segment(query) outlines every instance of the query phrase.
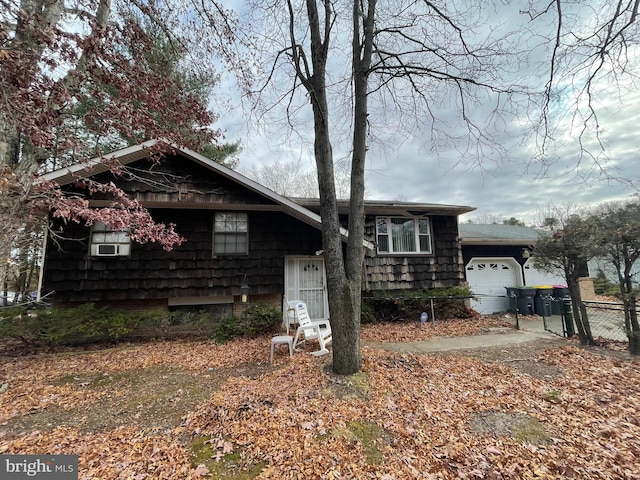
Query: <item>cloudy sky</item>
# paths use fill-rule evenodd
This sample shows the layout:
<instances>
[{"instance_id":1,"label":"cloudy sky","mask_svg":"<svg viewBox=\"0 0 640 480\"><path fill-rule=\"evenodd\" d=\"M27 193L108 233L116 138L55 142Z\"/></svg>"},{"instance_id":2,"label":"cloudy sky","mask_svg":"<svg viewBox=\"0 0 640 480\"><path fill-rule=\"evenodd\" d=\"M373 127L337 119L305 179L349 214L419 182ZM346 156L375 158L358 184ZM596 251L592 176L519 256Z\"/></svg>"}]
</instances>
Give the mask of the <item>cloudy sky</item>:
<instances>
[{"instance_id":1,"label":"cloudy sky","mask_svg":"<svg viewBox=\"0 0 640 480\"><path fill-rule=\"evenodd\" d=\"M509 128L511 134L500 141L507 154L503 159L495 152L487 151L476 161L461 162L460 150L465 148L466 137L461 137L458 144L437 144L428 135L411 135L394 129L410 128L403 124L394 125L386 120L383 132L377 131L378 141L371 141L367 161L366 186L368 199L455 204L476 207L476 211L463 217L462 221L473 217L495 215L518 218L528 222L535 221L537 212L546 208L550 202L560 206L569 203L588 205L606 201L629 199L636 190L629 181L639 185L640 171L637 160L640 147L636 130L640 124L640 95L631 89L618 96L616 90L600 84L598 93L599 123L606 148L606 156L599 155L598 161L606 167L610 177L601 173L590 158L580 158L580 145L570 133L571 96L556 105L555 117L561 127L555 134L556 141L550 145L550 153L556 160L543 172L539 163L532 162L535 137L525 138L526 127ZM240 141L243 145L239 169L246 174L252 167L280 162L299 161L310 169L315 168L310 152L312 137L299 132L311 131L310 107L298 121L299 128L295 135L288 135L282 130L265 128L264 124L248 120L247 110L235 96L231 80L227 78L222 85L229 92L232 109L222 114L218 126L225 131L227 141ZM453 101L438 107L437 113L443 123L454 123ZM333 144L336 160L348 156L348 141L339 139ZM509 25L524 19L513 10L502 14L509 16ZM531 67L529 75L536 76L539 84L544 78L541 70ZM548 47L535 52L537 61L549 53ZM488 106L481 103L476 106L476 115L481 116ZM508 120L516 125L521 119L516 116ZM587 144L593 145L592 137L587 137ZM451 93L443 89L443 96Z\"/></svg>"}]
</instances>

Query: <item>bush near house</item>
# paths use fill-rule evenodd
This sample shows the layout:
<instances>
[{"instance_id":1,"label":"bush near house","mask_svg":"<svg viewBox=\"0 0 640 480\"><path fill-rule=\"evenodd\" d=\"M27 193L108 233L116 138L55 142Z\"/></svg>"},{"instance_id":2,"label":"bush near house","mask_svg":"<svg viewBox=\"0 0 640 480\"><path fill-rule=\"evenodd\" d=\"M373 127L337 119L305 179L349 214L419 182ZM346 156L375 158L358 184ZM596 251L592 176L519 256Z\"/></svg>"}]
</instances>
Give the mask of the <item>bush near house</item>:
<instances>
[{"instance_id":1,"label":"bush near house","mask_svg":"<svg viewBox=\"0 0 640 480\"><path fill-rule=\"evenodd\" d=\"M599 295L606 296L614 296L618 298L620 297L620 289L618 285L612 282L607 279L602 271L599 271L598 276L593 279L593 284L595 293Z\"/></svg>"},{"instance_id":2,"label":"bush near house","mask_svg":"<svg viewBox=\"0 0 640 480\"><path fill-rule=\"evenodd\" d=\"M473 296L472 292L467 288L461 287L448 288L395 292L386 292L376 293L369 296L363 296L362 302L361 319L362 323L373 323L387 321L419 320L421 312L427 312L431 321L433 317L440 320L451 318L470 318L475 314L465 305L465 301ZM431 300L433 300L433 316L431 309Z\"/></svg>"},{"instance_id":3,"label":"bush near house","mask_svg":"<svg viewBox=\"0 0 640 480\"><path fill-rule=\"evenodd\" d=\"M278 309L265 303L250 304L240 317L214 318L210 312L174 312L156 311L148 312L122 311L108 307L87 303L74 308L57 308L29 311L23 307L0 308L0 339L12 338L20 341L27 350L58 346L78 346L108 342L115 344L123 340L138 339L166 339L187 335L210 337L220 344L239 337L251 338L277 332L282 320L282 314ZM431 300L434 300L434 317L439 320L451 318L471 318L474 314L465 305L465 300L473 295L467 288L448 288L442 289L382 293L363 298L361 316L362 324L389 321L419 320L421 312L427 312L432 321Z\"/></svg>"},{"instance_id":4,"label":"bush near house","mask_svg":"<svg viewBox=\"0 0 640 480\"><path fill-rule=\"evenodd\" d=\"M29 311L23 307L15 307L0 309L0 340L10 338L20 341L25 349L29 350L46 347L63 346L79 346L107 342L115 344L125 339L166 339L183 335L210 336L220 343L239 336L252 337L275 331L281 322L282 317L280 311L268 305L259 303L249 306L242 318L215 319L209 312L168 312L159 310L148 312L124 311L88 303L74 308L57 308Z\"/></svg>"},{"instance_id":5,"label":"bush near house","mask_svg":"<svg viewBox=\"0 0 640 480\"><path fill-rule=\"evenodd\" d=\"M620 286L617 284L607 279L604 273L600 270L597 276L593 280L594 290L596 294L604 296L617 297L615 298L621 299ZM640 288L636 287L633 291L637 299L640 295Z\"/></svg>"},{"instance_id":6,"label":"bush near house","mask_svg":"<svg viewBox=\"0 0 640 480\"><path fill-rule=\"evenodd\" d=\"M167 315L162 311L146 312L122 311L111 309L105 306L100 307L88 302L75 308L59 308L36 310L30 311L23 307L17 307L0 310L0 339L11 338L19 340L28 348L50 346L75 346L108 341L113 343L117 343L140 328L160 328Z\"/></svg>"},{"instance_id":7,"label":"bush near house","mask_svg":"<svg viewBox=\"0 0 640 480\"><path fill-rule=\"evenodd\" d=\"M212 336L218 343L223 343L240 336L247 337L256 337L265 334L276 332L282 321L282 314L278 309L263 302L258 302L247 307L243 316L223 319L216 322L213 328Z\"/></svg>"}]
</instances>

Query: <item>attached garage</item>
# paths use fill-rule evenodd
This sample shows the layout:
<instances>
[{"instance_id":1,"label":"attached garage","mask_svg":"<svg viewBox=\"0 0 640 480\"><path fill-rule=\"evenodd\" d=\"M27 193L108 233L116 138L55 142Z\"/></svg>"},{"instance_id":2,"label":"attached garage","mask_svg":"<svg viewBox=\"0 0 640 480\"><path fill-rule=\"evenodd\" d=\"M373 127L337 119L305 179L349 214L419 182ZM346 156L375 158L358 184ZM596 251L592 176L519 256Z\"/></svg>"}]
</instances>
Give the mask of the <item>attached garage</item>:
<instances>
[{"instance_id":1,"label":"attached garage","mask_svg":"<svg viewBox=\"0 0 640 480\"><path fill-rule=\"evenodd\" d=\"M537 270L531 257L540 232L532 228L500 224L463 224L459 224L460 241L465 267L466 278L470 288L479 298L470 305L480 313L486 314L507 311L509 307L509 300L506 296L505 287L515 287L527 285L543 285L565 283L559 278Z\"/></svg>"},{"instance_id":2,"label":"attached garage","mask_svg":"<svg viewBox=\"0 0 640 480\"><path fill-rule=\"evenodd\" d=\"M523 266L524 272L524 278L526 285L536 286L537 285L563 285L567 282L562 276L549 273L536 269L534 258L529 258Z\"/></svg>"},{"instance_id":3,"label":"attached garage","mask_svg":"<svg viewBox=\"0 0 640 480\"><path fill-rule=\"evenodd\" d=\"M470 260L465 266L466 276L470 288L478 298L471 301L471 307L480 313L487 314L509 310L509 300L506 296L505 287L523 285L521 265L513 258L505 257L483 258L477 257Z\"/></svg>"}]
</instances>

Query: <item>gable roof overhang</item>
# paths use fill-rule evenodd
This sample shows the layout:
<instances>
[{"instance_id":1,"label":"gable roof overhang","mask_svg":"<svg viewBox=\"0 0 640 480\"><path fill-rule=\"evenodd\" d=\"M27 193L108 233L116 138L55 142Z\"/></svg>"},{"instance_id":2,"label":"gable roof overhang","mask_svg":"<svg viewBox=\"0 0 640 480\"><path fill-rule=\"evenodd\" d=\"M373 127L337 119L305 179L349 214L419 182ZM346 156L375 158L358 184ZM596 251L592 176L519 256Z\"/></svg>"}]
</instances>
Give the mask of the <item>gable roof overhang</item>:
<instances>
[{"instance_id":1,"label":"gable roof overhang","mask_svg":"<svg viewBox=\"0 0 640 480\"><path fill-rule=\"evenodd\" d=\"M234 210L281 211L315 228L320 229L322 221L319 215L290 199L279 194L233 170L207 157L192 150L159 140L150 140L143 143L125 148L84 162L75 164L43 175L39 178L48 181L55 182L61 186L73 183L80 175L86 177L95 175L109 171L108 160L116 160L124 166L148 157L152 148L164 143L176 153L226 178L231 180L260 195L273 203L256 205L248 204L225 204L225 209ZM155 204L142 206L148 207L163 208L178 208L175 204ZM340 232L344 241L348 236L348 231L341 227ZM366 240L362 244L369 249L373 249L374 245ZM194 208L206 208L206 206L199 204ZM181 204L179 208L183 208L187 205ZM94 206L101 206L97 202Z\"/></svg>"}]
</instances>

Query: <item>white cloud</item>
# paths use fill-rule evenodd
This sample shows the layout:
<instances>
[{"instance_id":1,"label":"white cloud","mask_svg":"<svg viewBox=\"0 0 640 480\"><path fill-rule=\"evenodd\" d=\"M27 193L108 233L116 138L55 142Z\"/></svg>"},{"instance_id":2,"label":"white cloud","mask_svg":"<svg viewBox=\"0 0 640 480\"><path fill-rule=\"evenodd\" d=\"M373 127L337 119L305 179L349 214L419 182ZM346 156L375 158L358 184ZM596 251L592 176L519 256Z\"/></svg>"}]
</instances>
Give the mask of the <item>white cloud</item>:
<instances>
[{"instance_id":1,"label":"white cloud","mask_svg":"<svg viewBox=\"0 0 640 480\"><path fill-rule=\"evenodd\" d=\"M368 155L366 177L367 199L397 200L476 206L477 211L466 216L499 215L530 220L551 201L557 205L568 203L591 204L627 198L634 193L639 181L637 162L639 150L636 129L640 122L640 94L631 89L620 97L617 90L606 91L603 87L598 93L600 131L607 151L595 158L581 157L580 147L567 122L557 134L558 139L548 145L550 165L533 162L534 138L524 139L525 128L528 124L524 116L506 119L504 127L512 131L512 138L495 131L509 155L508 160L499 157L499 152L486 150L475 168L460 162L460 151L467 148L464 137L454 144L436 144L417 130L408 135L399 126L385 123L384 129L374 131L381 143L371 143ZM226 132L228 141L240 140L246 148L240 156L240 169L246 171L257 164L302 159L312 168L312 124L310 120L303 133L292 136L268 134L247 128L239 101L235 101L233 110L221 116L219 124ZM548 57L549 49L538 36L529 42L536 46L532 51L530 62L520 73L528 84L544 83L536 59ZM441 109L437 110L438 120L454 126L455 101L444 101ZM522 22L522 16L513 9L499 13L508 27L515 21ZM477 119L488 118L492 106L485 103L477 105L474 114ZM566 103L556 105L557 111L569 121L575 122ZM335 157L339 158L348 152L348 144L334 144ZM594 153L599 150L591 137L585 143ZM614 181L601 171L595 160L613 177L624 181ZM405 140L398 143L385 142L399 137Z\"/></svg>"}]
</instances>

